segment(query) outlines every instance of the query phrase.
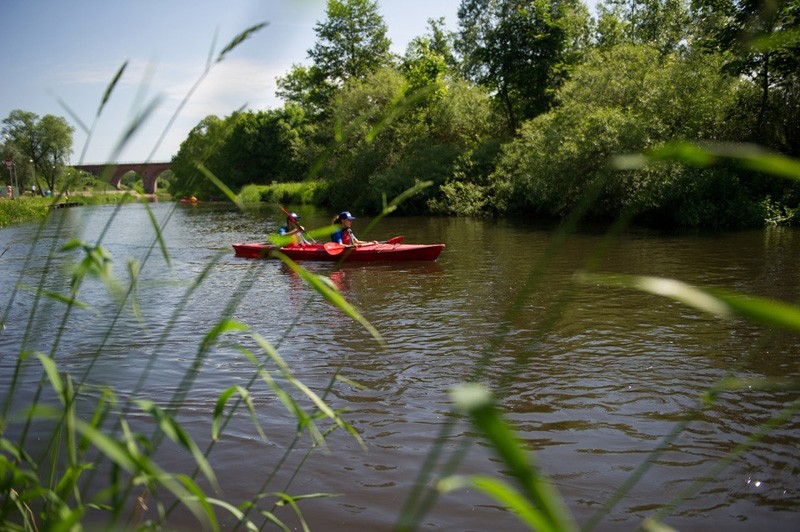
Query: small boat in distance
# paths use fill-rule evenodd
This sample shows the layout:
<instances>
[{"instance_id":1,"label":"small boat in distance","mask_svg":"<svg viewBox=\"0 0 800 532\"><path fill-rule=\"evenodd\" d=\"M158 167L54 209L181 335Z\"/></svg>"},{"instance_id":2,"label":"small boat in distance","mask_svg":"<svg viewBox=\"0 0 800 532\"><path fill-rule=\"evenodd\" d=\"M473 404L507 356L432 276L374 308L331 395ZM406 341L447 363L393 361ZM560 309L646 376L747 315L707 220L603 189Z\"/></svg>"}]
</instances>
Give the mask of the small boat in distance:
<instances>
[{"instance_id":1,"label":"small boat in distance","mask_svg":"<svg viewBox=\"0 0 800 532\"><path fill-rule=\"evenodd\" d=\"M196 197L192 196L193 197L184 197L180 199L181 203L191 203L195 204L201 202Z\"/></svg>"},{"instance_id":2,"label":"small boat in distance","mask_svg":"<svg viewBox=\"0 0 800 532\"><path fill-rule=\"evenodd\" d=\"M272 251L281 252L293 260L334 261L359 262L386 261L432 261L436 260L446 244L417 244L379 243L350 247L346 247L339 244L329 243L325 245L321 244L294 244L283 246L258 243L234 243L235 256L246 258L272 258Z\"/></svg>"}]
</instances>

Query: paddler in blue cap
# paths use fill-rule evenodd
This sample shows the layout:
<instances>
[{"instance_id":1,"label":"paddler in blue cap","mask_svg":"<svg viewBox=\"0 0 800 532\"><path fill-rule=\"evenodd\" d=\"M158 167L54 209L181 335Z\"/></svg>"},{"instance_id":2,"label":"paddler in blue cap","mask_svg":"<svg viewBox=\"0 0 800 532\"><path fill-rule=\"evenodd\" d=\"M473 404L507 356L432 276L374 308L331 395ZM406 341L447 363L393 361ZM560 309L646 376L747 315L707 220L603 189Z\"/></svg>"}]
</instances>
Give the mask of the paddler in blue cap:
<instances>
[{"instance_id":1,"label":"paddler in blue cap","mask_svg":"<svg viewBox=\"0 0 800 532\"><path fill-rule=\"evenodd\" d=\"M377 242L366 242L358 240L351 229L352 221L356 218L348 211L341 211L331 223L335 225L338 224L342 227L331 235L331 241L347 246L354 246L374 244Z\"/></svg>"}]
</instances>

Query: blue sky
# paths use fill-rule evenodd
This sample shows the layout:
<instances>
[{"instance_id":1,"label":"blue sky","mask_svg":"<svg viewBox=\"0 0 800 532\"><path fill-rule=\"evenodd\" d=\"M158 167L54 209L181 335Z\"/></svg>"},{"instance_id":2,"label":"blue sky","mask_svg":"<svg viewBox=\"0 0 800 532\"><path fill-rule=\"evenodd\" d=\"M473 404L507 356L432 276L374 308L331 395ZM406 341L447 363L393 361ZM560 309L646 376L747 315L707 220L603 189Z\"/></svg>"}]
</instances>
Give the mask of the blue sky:
<instances>
[{"instance_id":1,"label":"blue sky","mask_svg":"<svg viewBox=\"0 0 800 532\"><path fill-rule=\"evenodd\" d=\"M294 63L308 64L307 50L315 44L314 24L325 19L326 0L0 0L0 48L3 52L0 74L0 120L16 109L65 117L76 129L71 163L83 162L109 162L123 130L135 115L154 98L161 98L158 108L114 161L138 161L167 161L174 155L191 128L207 115L225 116L243 106L253 111L282 105L275 95L275 78L285 74ZM456 30L459 0L379 0L380 11L387 25L394 52L402 54L411 39L426 32L428 18L445 17L448 29ZM264 20L270 25L236 48L223 63L218 64L186 105L155 152L156 143L185 94L203 72L216 34L215 54L244 29ZM106 87L125 60L129 65L100 117L90 144L86 146L86 134L58 101L62 100L87 127L92 125Z\"/></svg>"}]
</instances>

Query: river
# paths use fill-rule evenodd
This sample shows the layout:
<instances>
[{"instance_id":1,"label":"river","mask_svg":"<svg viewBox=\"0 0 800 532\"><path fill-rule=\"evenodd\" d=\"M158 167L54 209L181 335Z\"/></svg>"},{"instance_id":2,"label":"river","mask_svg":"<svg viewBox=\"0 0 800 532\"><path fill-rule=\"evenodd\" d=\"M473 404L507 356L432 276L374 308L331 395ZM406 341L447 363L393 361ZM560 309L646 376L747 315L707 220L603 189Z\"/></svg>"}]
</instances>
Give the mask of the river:
<instances>
[{"instance_id":1,"label":"river","mask_svg":"<svg viewBox=\"0 0 800 532\"><path fill-rule=\"evenodd\" d=\"M800 379L799 337L741 320L725 320L654 295L600 285L575 283L575 272L590 266L600 272L659 276L794 302L800 300L800 230L785 228L714 234L666 234L631 227L609 240L603 227L585 226L560 239L558 227L525 221L387 217L365 236L369 219L359 216L353 228L361 239L384 239L403 234L407 243L445 243L447 247L435 263L305 264L310 271L327 276L384 338L385 347L306 285L280 261L243 259L233 256L232 242L261 241L283 222L278 212L264 208L241 213L225 205L151 204L153 217L166 224L162 234L170 260L159 250L145 205L81 207L54 212L39 234L38 225L22 225L0 230L0 259L5 327L0 336L0 396L5 402L20 349L50 353L55 340L58 369L90 384L78 407L84 418L92 412L101 386L111 386L134 429L152 431L147 417L127 401L144 397L167 409L179 388L188 392L176 416L204 450L210 441L212 415L219 395L232 385L249 386L256 414L268 440L261 440L246 409L239 409L209 456L222 491L214 496L238 503L260 492L327 493L337 496L301 501L299 507L312 530L392 530L433 448L449 459L464 441L472 442L455 471L460 474L485 474L507 479L504 467L470 425L453 417L448 390L480 373L480 381L500 390L502 411L531 457L554 483L578 524L585 524L644 461L652 461L642 478L597 525L597 530L632 529L676 497L763 424L800 396L796 391L749 389L722 393L713 403L697 409L706 391L723 377ZM800 517L800 420L796 415L736 459L663 520L679 530L797 530ZM221 316L229 316L274 344L296 377L338 409L364 442L339 429L305 458L312 443L307 433L293 444L296 422L261 378L251 382L255 370L240 348L260 352L248 333L228 332L206 352L200 345ZM96 280L88 280L77 298L87 305L64 316L64 303L51 298L34 299L36 286L65 295L69 292L69 264L83 258L78 251L50 253L71 239L94 243L100 238L113 257L112 272L127 286L129 257L143 263L136 290L139 311L130 303L118 314L117 300ZM466 489L423 499L431 504L418 526L428 530L522 530L518 518L478 491ZM14 412L31 401L42 372L31 359L24 366L11 408ZM192 473L192 457L167 441L154 456L166 470ZM307 228L330 223L328 213L298 207ZM647 458L689 416L689 421L657 457ZM192 528L190 516L172 514L171 526ZM290 507L275 512L292 527L299 526ZM92 490L104 483L102 472L93 477ZM10 423L8 435L18 436L20 423ZM337 371L349 381L337 381L325 391ZM45 435L33 429L29 447Z\"/></svg>"}]
</instances>

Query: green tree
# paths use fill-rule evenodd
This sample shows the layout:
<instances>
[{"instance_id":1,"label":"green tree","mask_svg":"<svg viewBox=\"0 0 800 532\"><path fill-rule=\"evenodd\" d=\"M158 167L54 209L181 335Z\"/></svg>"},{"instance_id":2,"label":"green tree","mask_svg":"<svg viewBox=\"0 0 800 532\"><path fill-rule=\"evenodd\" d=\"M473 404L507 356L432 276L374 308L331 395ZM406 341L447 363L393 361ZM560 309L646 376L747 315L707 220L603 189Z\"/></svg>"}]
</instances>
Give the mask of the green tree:
<instances>
[{"instance_id":1,"label":"green tree","mask_svg":"<svg viewBox=\"0 0 800 532\"><path fill-rule=\"evenodd\" d=\"M315 65L308 67L301 65L295 64L285 76L276 78L277 88L276 95L288 104L299 107L310 117L322 117L334 92L334 87L328 84L322 71Z\"/></svg>"},{"instance_id":2,"label":"green tree","mask_svg":"<svg viewBox=\"0 0 800 532\"><path fill-rule=\"evenodd\" d=\"M190 131L186 139L182 142L178 152L171 161L171 168L174 173L174 179L170 189L171 193L178 195L186 195L215 196L219 195L218 189L204 177L198 168L199 163L203 165L219 176L224 176L229 167L223 156L221 151L231 134L235 121L231 119L221 119L214 115L209 115Z\"/></svg>"},{"instance_id":3,"label":"green tree","mask_svg":"<svg viewBox=\"0 0 800 532\"><path fill-rule=\"evenodd\" d=\"M663 55L677 51L686 41L690 26L689 22L690 18L688 0L607 0L598 6L598 42L602 46L621 44L646 44L657 48Z\"/></svg>"},{"instance_id":4,"label":"green tree","mask_svg":"<svg viewBox=\"0 0 800 532\"><path fill-rule=\"evenodd\" d=\"M46 115L40 118L37 114L17 109L11 112L3 121L3 133L6 140L6 149L12 149L22 155L23 159L32 160L37 188L42 192L42 187L38 182L39 177L44 179L48 188L54 191L57 177L67 162L72 150L74 128L66 122L64 118L51 115Z\"/></svg>"},{"instance_id":5,"label":"green tree","mask_svg":"<svg viewBox=\"0 0 800 532\"><path fill-rule=\"evenodd\" d=\"M304 111L296 106L288 105L281 109L253 112L237 112L222 119L212 115L204 119L189 133L172 162L173 178L169 189L173 194L215 196L220 194L215 185L207 181L197 167L200 162L227 186L235 191L247 184L299 180L308 174L307 139L313 136L314 129L306 119Z\"/></svg>"},{"instance_id":6,"label":"green tree","mask_svg":"<svg viewBox=\"0 0 800 532\"><path fill-rule=\"evenodd\" d=\"M390 44L385 23L379 13L377 3L370 0L328 0L325 22L318 22L315 27L317 39L313 48L308 51L308 57L313 61L311 66L294 64L286 75L278 78L276 95L288 103L300 107L310 119L324 120L330 111L334 98L348 80L360 80L391 63Z\"/></svg>"},{"instance_id":7,"label":"green tree","mask_svg":"<svg viewBox=\"0 0 800 532\"><path fill-rule=\"evenodd\" d=\"M425 93L422 104L416 107L423 112L422 108L433 105L442 98L446 91L445 77L448 71L446 58L433 48L432 40L427 37L418 37L410 42L407 51L400 65L400 69L407 81L411 91L420 91Z\"/></svg>"},{"instance_id":8,"label":"green tree","mask_svg":"<svg viewBox=\"0 0 800 532\"><path fill-rule=\"evenodd\" d=\"M795 0L778 0L767 2L759 0L717 0L708 3L695 1L694 31L698 46L712 53L726 53L730 58L726 68L731 72L751 80L758 89L750 100L743 101L741 106L746 109L752 109L749 140L765 144L794 156L800 156L800 58L800 41L796 38L800 27L800 3Z\"/></svg>"},{"instance_id":9,"label":"green tree","mask_svg":"<svg viewBox=\"0 0 800 532\"><path fill-rule=\"evenodd\" d=\"M416 112L419 120L427 124L433 135L435 109L446 94L449 82L461 77L455 68L457 64L452 47L453 35L443 29L444 18L436 20L428 19L429 32L411 40L398 68L408 81L410 97L416 99L417 103L406 112Z\"/></svg>"},{"instance_id":10,"label":"green tree","mask_svg":"<svg viewBox=\"0 0 800 532\"><path fill-rule=\"evenodd\" d=\"M446 29L444 16L437 19L428 19L428 26L429 30L426 36L430 41L430 49L442 57L450 70L456 71L460 68L460 64L455 55L454 45L456 34Z\"/></svg>"},{"instance_id":11,"label":"green tree","mask_svg":"<svg viewBox=\"0 0 800 532\"><path fill-rule=\"evenodd\" d=\"M317 41L308 54L327 82L340 87L350 78L362 80L368 75L389 64L391 60L389 49L391 42L387 36L387 29L382 17L379 13L377 2L370 0L328 0L327 9L327 19L315 26Z\"/></svg>"},{"instance_id":12,"label":"green tree","mask_svg":"<svg viewBox=\"0 0 800 532\"><path fill-rule=\"evenodd\" d=\"M406 113L410 108L406 98L409 86L403 75L392 69L386 68L373 73L363 80L351 80L337 97L335 106L330 117L322 124L321 129L333 136L319 143L321 159L324 163L321 174L331 182L330 197L333 206L340 209L348 208L358 211L374 211L380 207L380 193L370 185L371 177L398 163L410 139L425 132L423 127L414 128L413 122Z\"/></svg>"},{"instance_id":13,"label":"green tree","mask_svg":"<svg viewBox=\"0 0 800 532\"><path fill-rule=\"evenodd\" d=\"M313 129L306 119L304 111L296 106L288 105L283 108L265 111L242 113L235 117L231 133L220 150L222 157L228 165L223 181L233 189L252 183L268 183L272 181L286 182L300 180L306 176L309 164L304 156L306 139L313 135Z\"/></svg>"},{"instance_id":14,"label":"green tree","mask_svg":"<svg viewBox=\"0 0 800 532\"><path fill-rule=\"evenodd\" d=\"M411 86L405 76L392 69L382 69L361 82L349 82L338 98L335 112L321 129L336 132L330 144L320 146L325 163L320 173L331 183L329 199L331 206L340 210L345 207L361 212L374 212L380 209L383 195L393 197L421 181L433 181L434 185L403 204L399 210L408 213L425 212L439 192L439 187L449 181L460 168L469 165L471 170L489 172L483 164L487 152L481 148L499 137L490 100L483 90L462 80L443 80L444 90L435 98L422 97ZM466 180L475 177L471 171L463 171ZM480 165L472 160L479 153Z\"/></svg>"},{"instance_id":15,"label":"green tree","mask_svg":"<svg viewBox=\"0 0 800 532\"><path fill-rule=\"evenodd\" d=\"M444 78L448 71L447 58L435 48L433 40L425 36L414 38L409 44L406 53L401 63L400 68L412 88L419 89L443 84Z\"/></svg>"},{"instance_id":16,"label":"green tree","mask_svg":"<svg viewBox=\"0 0 800 532\"><path fill-rule=\"evenodd\" d=\"M467 78L480 84L496 95L496 101L503 111L510 131L515 131L521 121L545 112L553 105L555 92L567 78L569 69L578 62L589 35L589 16L586 7L578 0L462 0L458 13L460 30L456 42L456 48L462 56L464 74Z\"/></svg>"},{"instance_id":17,"label":"green tree","mask_svg":"<svg viewBox=\"0 0 800 532\"><path fill-rule=\"evenodd\" d=\"M593 53L575 72L560 94L561 106L525 124L521 129L519 138L505 146L494 179L498 196L494 201L508 210L562 217L591 193L597 194L591 204L591 215L602 218L615 218L631 208L642 221L672 225L748 225L760 222L758 205L767 192L764 179L726 167L699 170L675 164L656 165L640 171L617 171L604 163L614 154L639 152L672 140L738 140L728 120L743 81L721 72L723 57L697 54L686 57L675 54L664 57L658 49L647 46L625 45Z\"/></svg>"}]
</instances>

